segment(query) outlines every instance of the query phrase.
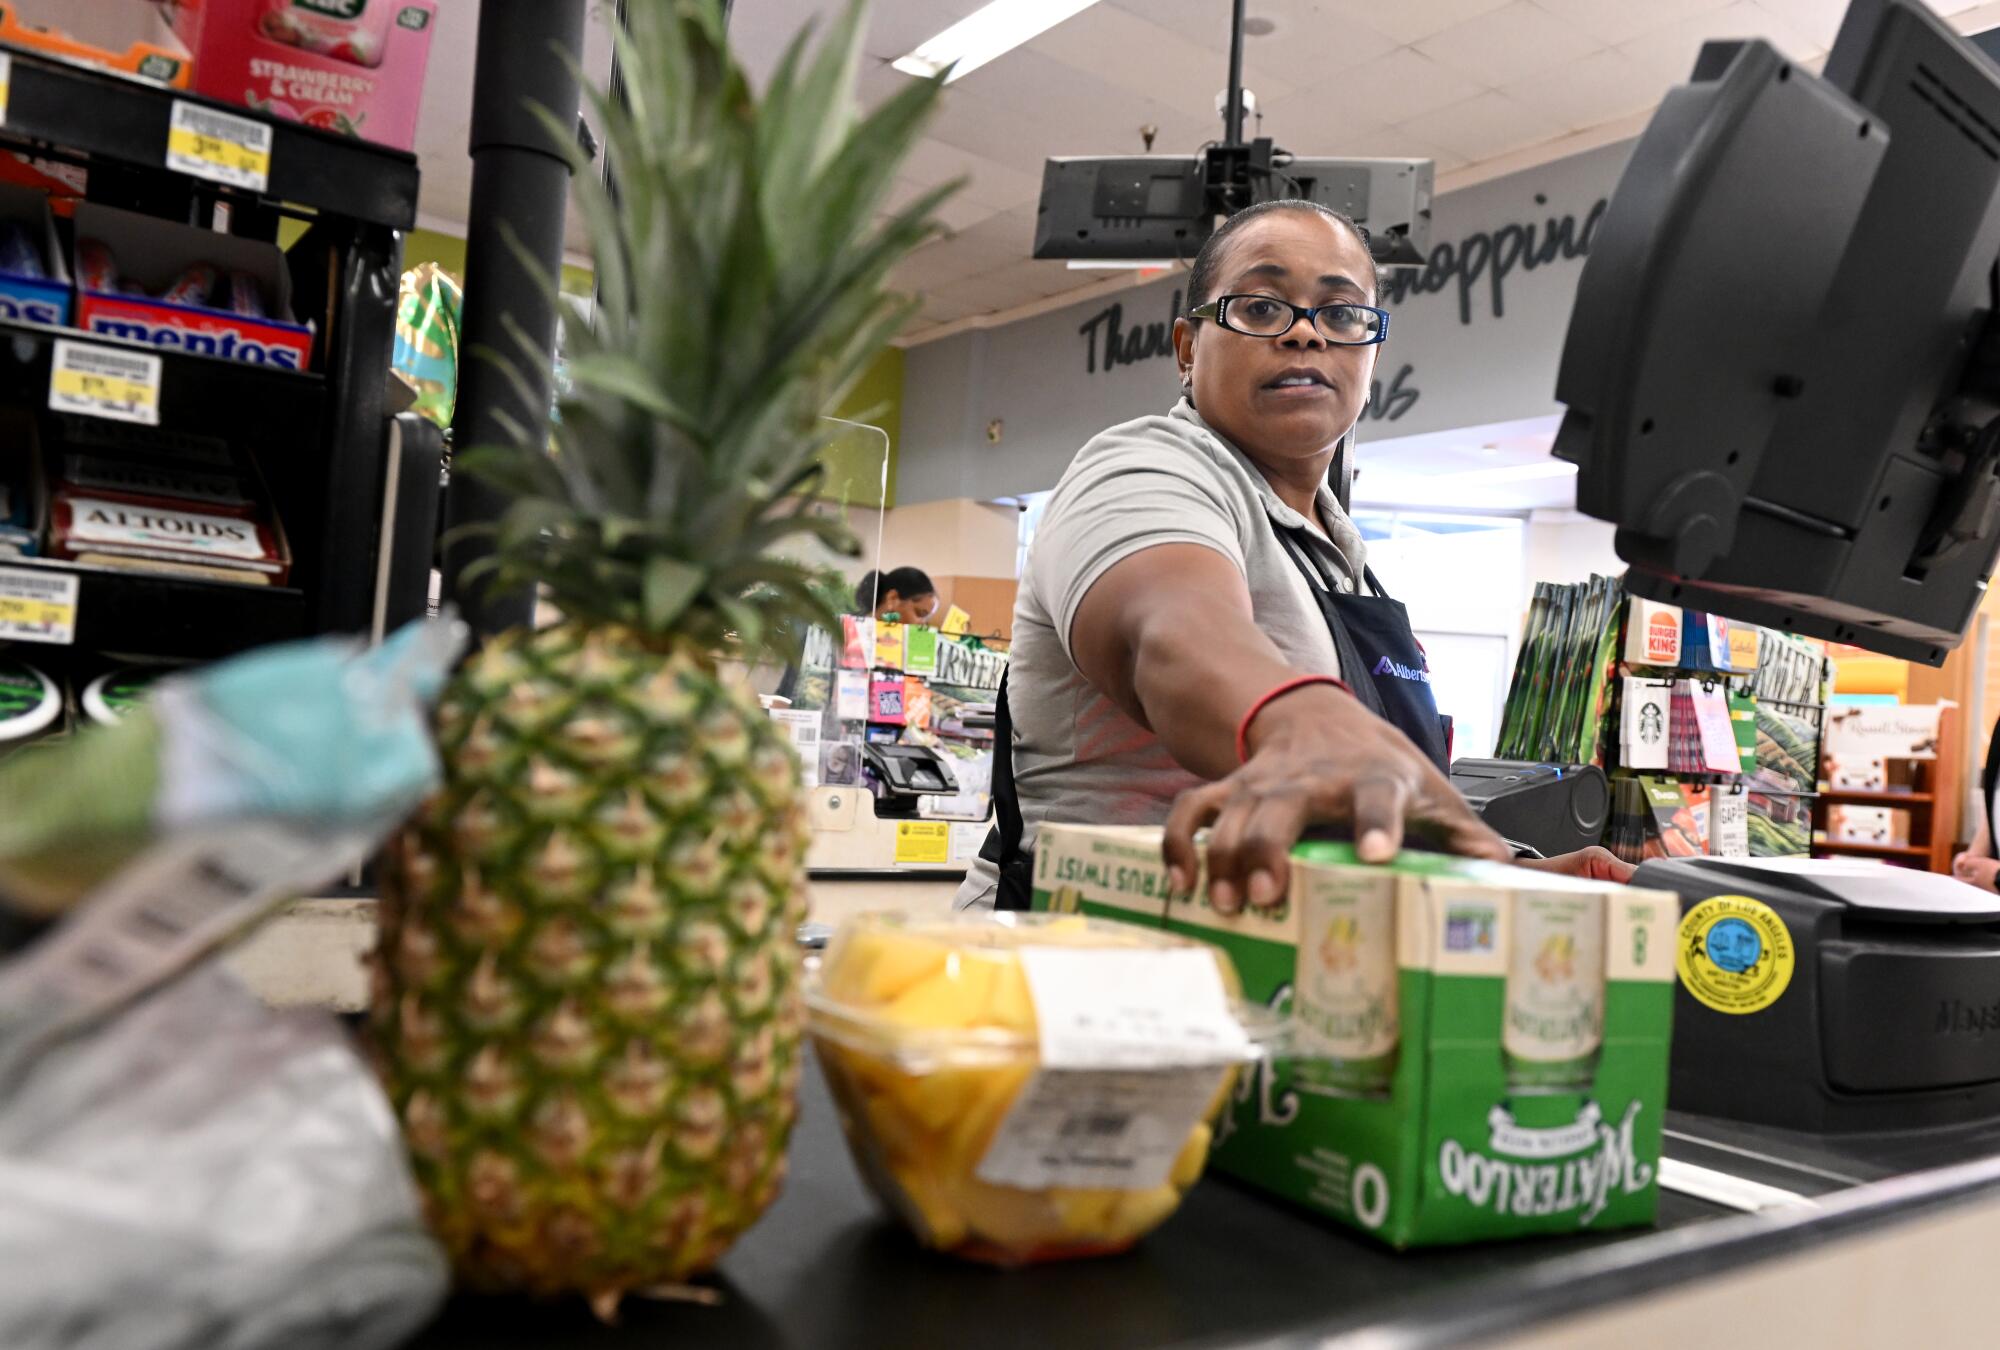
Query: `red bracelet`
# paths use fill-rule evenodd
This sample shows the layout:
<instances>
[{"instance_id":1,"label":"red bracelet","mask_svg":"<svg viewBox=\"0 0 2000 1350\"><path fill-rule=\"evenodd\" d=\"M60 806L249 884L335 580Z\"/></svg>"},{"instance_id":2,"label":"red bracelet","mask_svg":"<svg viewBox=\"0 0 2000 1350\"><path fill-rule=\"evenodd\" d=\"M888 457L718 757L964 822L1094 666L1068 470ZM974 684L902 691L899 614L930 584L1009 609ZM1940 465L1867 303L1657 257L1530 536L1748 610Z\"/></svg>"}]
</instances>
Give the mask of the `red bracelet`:
<instances>
[{"instance_id":1,"label":"red bracelet","mask_svg":"<svg viewBox=\"0 0 2000 1350\"><path fill-rule=\"evenodd\" d=\"M1250 726L1258 714L1272 701L1303 686L1315 684L1331 685L1352 696L1352 689L1341 679L1327 675L1302 675L1280 683L1255 700L1240 720L1235 734L1235 744L1239 764L1246 762L1249 756L1247 738Z\"/></svg>"}]
</instances>

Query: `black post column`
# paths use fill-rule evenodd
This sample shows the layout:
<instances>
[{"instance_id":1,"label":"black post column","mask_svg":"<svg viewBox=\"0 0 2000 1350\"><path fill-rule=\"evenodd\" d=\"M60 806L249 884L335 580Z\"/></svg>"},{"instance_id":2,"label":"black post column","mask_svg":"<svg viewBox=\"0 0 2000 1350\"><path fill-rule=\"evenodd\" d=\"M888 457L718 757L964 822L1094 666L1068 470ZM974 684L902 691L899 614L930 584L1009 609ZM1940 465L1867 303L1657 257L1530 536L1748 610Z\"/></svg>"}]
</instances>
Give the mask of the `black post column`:
<instances>
[{"instance_id":1,"label":"black post column","mask_svg":"<svg viewBox=\"0 0 2000 1350\"><path fill-rule=\"evenodd\" d=\"M502 372L475 354L483 348L519 357L519 348L501 324L507 313L544 351L553 351L558 316L501 231L510 227L536 263L554 276L561 267L569 169L550 143L548 129L526 109L531 100L553 110L562 122L573 122L579 105L579 83L552 47L559 46L580 62L587 0L481 0L470 143L473 166L461 326L459 384L453 423L455 449L502 441L506 419L529 429L542 424L550 395L546 382L521 363L540 406L526 406ZM458 584L465 567L491 549L486 539L459 540L445 551L444 589L480 636L533 621L532 592L491 592L479 581L468 591ZM451 476L446 519L449 526L494 520L507 506L507 495L462 473Z\"/></svg>"}]
</instances>

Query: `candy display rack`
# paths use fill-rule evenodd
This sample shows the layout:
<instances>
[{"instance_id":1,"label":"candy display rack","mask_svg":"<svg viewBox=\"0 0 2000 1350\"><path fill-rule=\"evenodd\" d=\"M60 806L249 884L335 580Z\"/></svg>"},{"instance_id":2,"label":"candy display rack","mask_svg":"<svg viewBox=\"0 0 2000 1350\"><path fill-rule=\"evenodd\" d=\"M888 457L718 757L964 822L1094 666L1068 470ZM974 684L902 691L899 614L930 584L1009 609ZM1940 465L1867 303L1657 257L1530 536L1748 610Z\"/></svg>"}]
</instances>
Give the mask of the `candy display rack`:
<instances>
[{"instance_id":1,"label":"candy display rack","mask_svg":"<svg viewBox=\"0 0 2000 1350\"><path fill-rule=\"evenodd\" d=\"M158 426L164 431L218 438L255 457L295 559L287 585L250 585L94 567L42 558L4 560L6 567L73 574L79 579L73 641L81 647L187 660L212 657L275 640L323 632L372 632L424 609L421 588L429 569L394 565L392 545L428 548L435 535L435 492L396 492L396 484L434 482L441 446L433 428L394 414L388 380L403 232L414 224L419 169L409 153L276 119L140 80L1 45L8 68L0 114L0 152L13 151L85 170L85 200L276 244L286 217L306 226L285 251L294 310L315 331L308 369L286 370L57 327L0 321L0 405L40 413L49 406L52 356L59 340L159 357ZM167 165L177 104L269 132L262 188L236 186Z\"/></svg>"}]
</instances>

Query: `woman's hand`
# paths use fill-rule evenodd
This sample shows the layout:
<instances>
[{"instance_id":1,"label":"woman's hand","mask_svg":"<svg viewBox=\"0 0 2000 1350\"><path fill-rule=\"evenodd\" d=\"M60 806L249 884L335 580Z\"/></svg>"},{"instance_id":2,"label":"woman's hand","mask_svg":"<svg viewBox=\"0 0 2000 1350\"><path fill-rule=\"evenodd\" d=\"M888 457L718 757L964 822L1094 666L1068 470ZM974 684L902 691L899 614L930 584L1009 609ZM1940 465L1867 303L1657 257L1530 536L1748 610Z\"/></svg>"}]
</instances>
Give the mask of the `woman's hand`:
<instances>
[{"instance_id":1,"label":"woman's hand","mask_svg":"<svg viewBox=\"0 0 2000 1350\"><path fill-rule=\"evenodd\" d=\"M1989 891L1996 891L1996 877L2000 877L2000 860L1967 852L1955 856L1952 867L1954 877L1962 882Z\"/></svg>"},{"instance_id":2,"label":"woman's hand","mask_svg":"<svg viewBox=\"0 0 2000 1350\"><path fill-rule=\"evenodd\" d=\"M1287 892L1289 852L1309 823L1351 825L1363 861L1388 862L1403 845L1406 821L1419 823L1428 843L1448 852L1506 862L1513 854L1497 834L1481 822L1448 781L1408 738L1346 693L1327 685L1308 685L1276 698L1257 714L1248 731L1249 760L1224 778L1182 794L1166 826L1165 854L1174 888L1185 891L1198 873L1194 833L1206 825L1209 900L1220 913L1236 913L1244 904L1271 907Z\"/></svg>"},{"instance_id":3,"label":"woman's hand","mask_svg":"<svg viewBox=\"0 0 2000 1350\"><path fill-rule=\"evenodd\" d=\"M1535 870L1597 881L1627 883L1637 870L1633 865L1621 860L1604 848L1595 846L1545 859L1520 859L1516 865Z\"/></svg>"}]
</instances>

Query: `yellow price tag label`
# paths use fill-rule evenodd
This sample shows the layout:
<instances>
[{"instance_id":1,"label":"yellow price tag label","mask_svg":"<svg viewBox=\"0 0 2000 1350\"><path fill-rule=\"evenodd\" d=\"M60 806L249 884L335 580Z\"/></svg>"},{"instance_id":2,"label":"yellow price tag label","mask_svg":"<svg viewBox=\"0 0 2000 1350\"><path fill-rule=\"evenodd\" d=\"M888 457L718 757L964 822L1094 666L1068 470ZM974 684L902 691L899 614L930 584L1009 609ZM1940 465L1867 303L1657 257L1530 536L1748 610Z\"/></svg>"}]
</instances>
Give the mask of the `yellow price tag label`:
<instances>
[{"instance_id":1,"label":"yellow price tag label","mask_svg":"<svg viewBox=\"0 0 2000 1350\"><path fill-rule=\"evenodd\" d=\"M78 609L79 578L73 574L20 567L0 567L0 639L63 645L73 644Z\"/></svg>"},{"instance_id":2,"label":"yellow price tag label","mask_svg":"<svg viewBox=\"0 0 2000 1350\"><path fill-rule=\"evenodd\" d=\"M894 860L896 865L926 864L942 865L949 862L950 844L950 823L945 821L900 821L897 826Z\"/></svg>"},{"instance_id":3,"label":"yellow price tag label","mask_svg":"<svg viewBox=\"0 0 2000 1350\"><path fill-rule=\"evenodd\" d=\"M53 349L48 404L51 410L150 425L159 424L162 358L152 353L105 347L59 338Z\"/></svg>"},{"instance_id":4,"label":"yellow price tag label","mask_svg":"<svg viewBox=\"0 0 2000 1350\"><path fill-rule=\"evenodd\" d=\"M167 167L201 178L258 192L268 190L272 153L272 128L266 123L177 99L172 112L166 147Z\"/></svg>"},{"instance_id":5,"label":"yellow price tag label","mask_svg":"<svg viewBox=\"0 0 2000 1350\"><path fill-rule=\"evenodd\" d=\"M0 596L0 624L49 628L73 623L74 606L14 597Z\"/></svg>"}]
</instances>

